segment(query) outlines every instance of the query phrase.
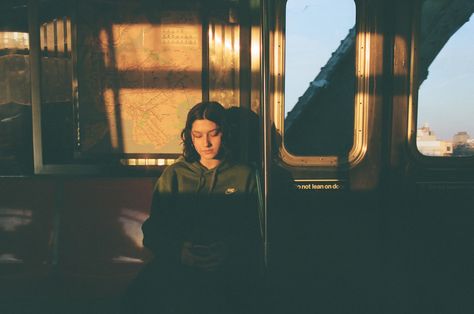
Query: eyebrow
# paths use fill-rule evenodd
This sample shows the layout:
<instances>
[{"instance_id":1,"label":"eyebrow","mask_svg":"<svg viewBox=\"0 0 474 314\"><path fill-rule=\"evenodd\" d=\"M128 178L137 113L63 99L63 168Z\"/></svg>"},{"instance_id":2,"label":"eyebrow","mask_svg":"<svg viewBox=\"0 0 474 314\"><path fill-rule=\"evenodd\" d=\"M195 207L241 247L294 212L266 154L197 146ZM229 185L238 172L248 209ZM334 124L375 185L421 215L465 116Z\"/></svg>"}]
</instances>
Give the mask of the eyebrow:
<instances>
[{"instance_id":1,"label":"eyebrow","mask_svg":"<svg viewBox=\"0 0 474 314\"><path fill-rule=\"evenodd\" d=\"M202 134L203 133L210 133L216 131L220 132L220 128L215 128L206 132L199 131L195 130L191 130L192 133Z\"/></svg>"}]
</instances>

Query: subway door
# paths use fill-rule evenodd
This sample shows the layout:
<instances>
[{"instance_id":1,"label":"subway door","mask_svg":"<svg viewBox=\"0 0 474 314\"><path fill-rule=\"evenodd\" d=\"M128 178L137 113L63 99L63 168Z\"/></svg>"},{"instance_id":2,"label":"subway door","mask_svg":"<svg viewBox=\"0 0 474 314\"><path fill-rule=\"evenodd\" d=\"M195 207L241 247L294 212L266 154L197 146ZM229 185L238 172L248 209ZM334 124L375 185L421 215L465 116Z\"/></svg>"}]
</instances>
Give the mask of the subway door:
<instances>
[{"instance_id":1,"label":"subway door","mask_svg":"<svg viewBox=\"0 0 474 314\"><path fill-rule=\"evenodd\" d=\"M383 210L386 161L384 139L389 132L382 91L384 72L383 5L370 1L349 1L335 5L329 1L320 1L314 6L282 1L267 4L268 51L264 55L268 73L265 77L268 81L262 112L265 144L263 145L267 220L268 249L269 303L277 313L379 313L383 293L381 272L383 255L380 225Z\"/></svg>"}]
</instances>

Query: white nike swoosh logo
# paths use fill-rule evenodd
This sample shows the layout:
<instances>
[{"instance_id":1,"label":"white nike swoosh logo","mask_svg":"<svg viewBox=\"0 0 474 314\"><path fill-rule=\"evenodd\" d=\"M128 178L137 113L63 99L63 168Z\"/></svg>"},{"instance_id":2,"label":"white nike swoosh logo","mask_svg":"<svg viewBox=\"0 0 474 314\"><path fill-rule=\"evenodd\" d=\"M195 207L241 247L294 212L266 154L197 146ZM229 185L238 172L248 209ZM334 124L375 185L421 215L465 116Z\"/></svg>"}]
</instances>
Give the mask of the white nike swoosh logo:
<instances>
[{"instance_id":1,"label":"white nike swoosh logo","mask_svg":"<svg viewBox=\"0 0 474 314\"><path fill-rule=\"evenodd\" d=\"M232 187L231 188L227 188L225 192L226 195L232 194L236 192L237 190L236 188Z\"/></svg>"}]
</instances>

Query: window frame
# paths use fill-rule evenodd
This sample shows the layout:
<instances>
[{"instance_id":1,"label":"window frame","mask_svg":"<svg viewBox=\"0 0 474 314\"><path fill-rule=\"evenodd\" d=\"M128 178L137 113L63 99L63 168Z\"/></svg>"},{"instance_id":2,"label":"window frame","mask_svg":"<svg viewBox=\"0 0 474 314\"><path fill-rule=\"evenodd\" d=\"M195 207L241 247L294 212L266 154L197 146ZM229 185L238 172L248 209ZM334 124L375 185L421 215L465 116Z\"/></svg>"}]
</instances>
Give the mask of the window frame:
<instances>
[{"instance_id":1,"label":"window frame","mask_svg":"<svg viewBox=\"0 0 474 314\"><path fill-rule=\"evenodd\" d=\"M473 166L474 162L474 155L466 157L458 156L435 156L425 155L419 151L417 146L418 110L418 105L419 77L420 71L418 66L420 57L421 31L422 0L418 0L414 6L413 11L411 24L410 53L408 57L410 66L409 73L408 111L407 136L407 143L408 151L412 159L421 164L427 167L441 168L469 168Z\"/></svg>"},{"instance_id":2,"label":"window frame","mask_svg":"<svg viewBox=\"0 0 474 314\"><path fill-rule=\"evenodd\" d=\"M104 162L97 160L82 164L80 159L73 158L70 162L62 164L54 162L46 163L43 158L44 147L43 142L42 112L41 65L40 14L40 1L32 0L28 12L31 54L30 55L32 84L31 88L32 98L33 156L33 174L48 175L103 175L132 176L136 175L155 176L163 171L168 165L181 156L181 151L177 153L127 153L107 154L108 159ZM78 131L78 119L80 100L77 72L77 10L73 5L70 11L71 24L72 92L72 99L74 132ZM237 55L241 63L239 75L239 88L240 108L256 110L259 105L258 98L256 103L251 102L251 97L256 98L252 89L252 95L243 88L253 79L251 78L250 67L255 70L255 60L249 60L247 56ZM209 12L205 8L206 4L198 9L202 15L202 42L203 46L202 83L202 96L200 101L209 100L210 87L209 76L209 51L208 44ZM250 28L250 23L256 19L256 13L259 8L258 2L252 1L252 7L243 2L236 10L249 9L253 15L250 19L242 18L238 24L242 34L239 39L241 45L258 40L255 27ZM177 4L165 4L171 7L182 8ZM241 142L248 143L241 133Z\"/></svg>"},{"instance_id":3,"label":"window frame","mask_svg":"<svg viewBox=\"0 0 474 314\"><path fill-rule=\"evenodd\" d=\"M286 149L284 141L284 88L285 66L285 36L284 32L286 20L286 1L278 1L275 9L277 16L274 35L270 44L270 72L270 76L273 80L272 88L273 106L272 119L276 130L282 138L277 142L279 156L284 164L294 167L319 167L335 169L346 169L353 168L363 160L367 151L368 139L369 101L371 68L370 45L373 34L372 27L365 17L367 8L367 4L363 1L355 1L356 16L355 21L356 28L355 63L354 75L357 75L354 99L354 136L353 145L346 159L341 162L338 156L304 156L292 154Z\"/></svg>"}]
</instances>

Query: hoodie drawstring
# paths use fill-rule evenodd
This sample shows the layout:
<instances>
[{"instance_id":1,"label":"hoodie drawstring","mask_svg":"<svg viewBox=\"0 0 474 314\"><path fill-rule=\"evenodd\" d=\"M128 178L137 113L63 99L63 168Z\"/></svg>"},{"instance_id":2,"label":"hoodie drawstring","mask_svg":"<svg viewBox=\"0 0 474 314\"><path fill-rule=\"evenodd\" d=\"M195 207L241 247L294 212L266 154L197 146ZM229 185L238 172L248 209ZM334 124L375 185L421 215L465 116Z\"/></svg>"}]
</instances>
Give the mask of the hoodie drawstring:
<instances>
[{"instance_id":1,"label":"hoodie drawstring","mask_svg":"<svg viewBox=\"0 0 474 314\"><path fill-rule=\"evenodd\" d=\"M199 181L196 187L195 193L198 193L200 190L205 181L203 179L203 172L204 171L200 170L199 175Z\"/></svg>"},{"instance_id":2,"label":"hoodie drawstring","mask_svg":"<svg viewBox=\"0 0 474 314\"><path fill-rule=\"evenodd\" d=\"M210 184L209 188L209 192L210 194L213 190L215 186L216 182L217 172L217 168L219 167L216 167L213 171Z\"/></svg>"},{"instance_id":3,"label":"hoodie drawstring","mask_svg":"<svg viewBox=\"0 0 474 314\"><path fill-rule=\"evenodd\" d=\"M207 187L207 182L206 178L210 175L211 175L208 191L209 194L213 192L215 187L217 183L217 179L218 173L221 170L226 166L221 164L211 170L205 168L197 162L196 163L191 165L191 169L195 172L193 173L199 174L199 180L195 190L195 193L199 193L206 185Z\"/></svg>"}]
</instances>

